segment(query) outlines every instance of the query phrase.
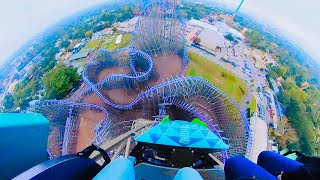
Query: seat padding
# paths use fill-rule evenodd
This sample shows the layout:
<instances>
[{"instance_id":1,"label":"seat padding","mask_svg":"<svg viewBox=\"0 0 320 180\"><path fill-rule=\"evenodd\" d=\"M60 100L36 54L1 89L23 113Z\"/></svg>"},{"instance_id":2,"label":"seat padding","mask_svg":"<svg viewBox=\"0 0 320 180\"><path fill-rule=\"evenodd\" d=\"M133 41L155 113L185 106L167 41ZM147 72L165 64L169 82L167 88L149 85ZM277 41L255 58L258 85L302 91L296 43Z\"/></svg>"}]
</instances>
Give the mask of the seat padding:
<instances>
[{"instance_id":1,"label":"seat padding","mask_svg":"<svg viewBox=\"0 0 320 180\"><path fill-rule=\"evenodd\" d=\"M27 179L40 179L38 180L47 179L60 179L58 180L65 179L71 180L74 179L91 179L103 168L91 159L87 158L82 158L75 155L66 155L68 156L63 156L56 159L50 160L40 164L32 168L21 174L14 179L22 180Z\"/></svg>"},{"instance_id":2,"label":"seat padding","mask_svg":"<svg viewBox=\"0 0 320 180\"><path fill-rule=\"evenodd\" d=\"M123 158L118 158L114 160L101 170L93 179L96 180L104 180L108 179L117 180L135 180L134 168L132 162L131 164L130 160Z\"/></svg>"}]
</instances>

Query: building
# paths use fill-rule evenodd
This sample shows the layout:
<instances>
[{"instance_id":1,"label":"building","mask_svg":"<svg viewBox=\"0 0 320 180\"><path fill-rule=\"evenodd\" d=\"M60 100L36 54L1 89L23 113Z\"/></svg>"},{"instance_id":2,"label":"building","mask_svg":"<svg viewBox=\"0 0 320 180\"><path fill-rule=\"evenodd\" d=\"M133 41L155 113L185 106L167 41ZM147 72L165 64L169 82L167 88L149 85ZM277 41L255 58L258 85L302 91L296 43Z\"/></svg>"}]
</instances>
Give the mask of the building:
<instances>
[{"instance_id":1,"label":"building","mask_svg":"<svg viewBox=\"0 0 320 180\"><path fill-rule=\"evenodd\" d=\"M187 28L186 43L189 47L190 46L198 35L199 35L203 28L196 26L192 26L188 25Z\"/></svg>"},{"instance_id":2,"label":"building","mask_svg":"<svg viewBox=\"0 0 320 180\"><path fill-rule=\"evenodd\" d=\"M303 82L300 87L303 89L305 89L309 87L310 86L308 82Z\"/></svg>"},{"instance_id":3,"label":"building","mask_svg":"<svg viewBox=\"0 0 320 180\"><path fill-rule=\"evenodd\" d=\"M59 53L55 54L55 59L60 59L61 55L62 57L63 52L61 50Z\"/></svg>"},{"instance_id":4,"label":"building","mask_svg":"<svg viewBox=\"0 0 320 180\"><path fill-rule=\"evenodd\" d=\"M255 63L255 67L260 70L264 70L266 68L265 63L264 65L261 61L258 61Z\"/></svg>"},{"instance_id":5,"label":"building","mask_svg":"<svg viewBox=\"0 0 320 180\"><path fill-rule=\"evenodd\" d=\"M246 53L245 54L253 58L256 62L260 61L262 63L266 66L266 65L271 64L276 66L277 64L275 60L267 53L257 49L250 50L246 49Z\"/></svg>"},{"instance_id":6,"label":"building","mask_svg":"<svg viewBox=\"0 0 320 180\"><path fill-rule=\"evenodd\" d=\"M281 75L280 77L278 77L275 81L277 86L280 88L282 87L282 83L281 83L283 80ZM281 81L281 79L282 79L282 80Z\"/></svg>"},{"instance_id":7,"label":"building","mask_svg":"<svg viewBox=\"0 0 320 180\"><path fill-rule=\"evenodd\" d=\"M68 52L66 53L61 56L60 57L61 60L63 61L69 59L72 55L72 53Z\"/></svg>"},{"instance_id":8,"label":"building","mask_svg":"<svg viewBox=\"0 0 320 180\"><path fill-rule=\"evenodd\" d=\"M213 53L223 47L230 46L231 44L229 41L224 38L222 33L219 32L218 28L206 22L193 19L192 19L188 22L187 33L187 45L191 45L197 36L201 41L199 44L208 51Z\"/></svg>"},{"instance_id":9,"label":"building","mask_svg":"<svg viewBox=\"0 0 320 180\"><path fill-rule=\"evenodd\" d=\"M70 57L69 61L73 61L78 60L84 58L86 58L89 54L90 51L81 51L83 52L79 52L75 54Z\"/></svg>"},{"instance_id":10,"label":"building","mask_svg":"<svg viewBox=\"0 0 320 180\"><path fill-rule=\"evenodd\" d=\"M116 23L117 30L120 31L130 33L134 31L135 24L136 24L139 18L139 16L138 18L137 16L129 20L124 22L120 22Z\"/></svg>"},{"instance_id":11,"label":"building","mask_svg":"<svg viewBox=\"0 0 320 180\"><path fill-rule=\"evenodd\" d=\"M257 49L253 49L250 53L251 56L256 62L259 61L264 63L266 62L263 62L263 56L264 56L262 51L261 51Z\"/></svg>"},{"instance_id":12,"label":"building","mask_svg":"<svg viewBox=\"0 0 320 180\"><path fill-rule=\"evenodd\" d=\"M95 25L97 26L104 25L106 23L104 21L100 21L100 22Z\"/></svg>"},{"instance_id":13,"label":"building","mask_svg":"<svg viewBox=\"0 0 320 180\"><path fill-rule=\"evenodd\" d=\"M253 59L254 61L255 67L261 70L267 70L267 65L271 64L273 66L277 66L277 64L273 58L267 53L257 49L251 49L245 48L244 50L244 54L248 57Z\"/></svg>"},{"instance_id":14,"label":"building","mask_svg":"<svg viewBox=\"0 0 320 180\"><path fill-rule=\"evenodd\" d=\"M206 50L213 51L217 51L215 50L220 49L224 47L225 47L225 41L224 37L220 35L215 31L211 29L203 29L199 35L198 36L199 39L201 40L199 44L204 47L205 47Z\"/></svg>"},{"instance_id":15,"label":"building","mask_svg":"<svg viewBox=\"0 0 320 180\"><path fill-rule=\"evenodd\" d=\"M231 34L237 38L241 39L241 40L245 39L245 38L242 33L237 30L233 28L229 28L229 33Z\"/></svg>"},{"instance_id":16,"label":"building","mask_svg":"<svg viewBox=\"0 0 320 180\"><path fill-rule=\"evenodd\" d=\"M217 32L218 32L218 29L214 26L206 22L193 19L191 19L188 23L188 25L196 27L200 27L204 29L211 29Z\"/></svg>"},{"instance_id":17,"label":"building","mask_svg":"<svg viewBox=\"0 0 320 180\"><path fill-rule=\"evenodd\" d=\"M96 40L100 38L104 35L103 30L101 31L95 32L92 36L91 41L92 41Z\"/></svg>"},{"instance_id":18,"label":"building","mask_svg":"<svg viewBox=\"0 0 320 180\"><path fill-rule=\"evenodd\" d=\"M105 28L103 31L104 34L107 35L112 33L113 32L111 28Z\"/></svg>"},{"instance_id":19,"label":"building","mask_svg":"<svg viewBox=\"0 0 320 180\"><path fill-rule=\"evenodd\" d=\"M280 90L276 83L274 79L272 79L270 80L272 84L273 90L275 93L276 94L278 94Z\"/></svg>"},{"instance_id":20,"label":"building","mask_svg":"<svg viewBox=\"0 0 320 180\"><path fill-rule=\"evenodd\" d=\"M73 51L78 52L85 44L85 42L80 42L76 44L75 44L73 48Z\"/></svg>"},{"instance_id":21,"label":"building","mask_svg":"<svg viewBox=\"0 0 320 180\"><path fill-rule=\"evenodd\" d=\"M92 36L91 41L96 40L102 37L111 33L112 32L111 28L106 28L102 30L94 33Z\"/></svg>"},{"instance_id":22,"label":"building","mask_svg":"<svg viewBox=\"0 0 320 180\"><path fill-rule=\"evenodd\" d=\"M123 35L121 34L117 36L116 39L115 43L116 45L121 43Z\"/></svg>"}]
</instances>

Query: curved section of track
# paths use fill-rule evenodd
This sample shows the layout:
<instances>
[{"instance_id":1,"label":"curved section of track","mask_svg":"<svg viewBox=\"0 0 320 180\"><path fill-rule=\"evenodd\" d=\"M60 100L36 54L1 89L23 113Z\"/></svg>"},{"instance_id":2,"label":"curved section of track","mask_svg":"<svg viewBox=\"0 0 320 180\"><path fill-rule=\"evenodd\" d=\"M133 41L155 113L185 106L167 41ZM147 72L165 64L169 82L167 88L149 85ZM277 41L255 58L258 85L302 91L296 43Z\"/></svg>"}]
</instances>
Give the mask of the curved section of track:
<instances>
[{"instance_id":1,"label":"curved section of track","mask_svg":"<svg viewBox=\"0 0 320 180\"><path fill-rule=\"evenodd\" d=\"M182 59L182 66L179 74L180 76L189 62L189 59L187 53L186 41L187 23L180 14L172 5L167 2L163 1L155 1L145 7L141 13L139 17L132 33L132 39L130 46L138 49L145 52L150 55L160 55L164 56L171 53L178 54Z\"/></svg>"},{"instance_id":2,"label":"curved section of track","mask_svg":"<svg viewBox=\"0 0 320 180\"><path fill-rule=\"evenodd\" d=\"M169 103L178 104L175 99L179 98L186 99L192 97L198 96L205 97L209 102L213 102L217 104L219 102L228 104L225 106L232 106L232 112L239 115L238 119L244 121L239 123L243 124L245 128L244 132L246 137L245 139L251 138L249 134L250 132L249 128L249 124L245 116L241 111L239 105L227 95L219 89L212 85L201 77L183 77L181 78L173 79L153 87L149 89L138 95L138 96L135 100L128 104L124 105L117 104L112 102L103 96L103 100L108 104L115 108L124 110L128 109L132 109L136 104L144 98L151 97L155 95L169 100ZM217 135L221 138L223 137L220 134L215 125L208 121L207 120L208 127ZM179 108L180 107L188 107L188 103L180 104ZM93 88L90 92L95 92ZM190 111L190 108L186 109L186 110Z\"/></svg>"},{"instance_id":3,"label":"curved section of track","mask_svg":"<svg viewBox=\"0 0 320 180\"><path fill-rule=\"evenodd\" d=\"M101 145L105 141L106 135L109 132L106 131L110 125L110 123L108 120L109 115L106 109L100 106L94 104L76 103L68 101L58 100L47 100L45 101L35 101L29 105L28 111L30 111L42 114L50 120L50 132L54 128L58 128L59 132L61 132L56 135L58 136L55 143L50 145L50 140L48 146L51 153L53 157L57 157L61 155L65 155L70 153L74 153L71 146L70 142L73 142L77 136L75 133L77 126L76 124L78 123L76 117L80 112L80 110L96 110L104 114L105 118L101 120L94 130L93 129L95 136L91 143L98 145ZM59 148L58 150L51 150L51 148ZM59 144L62 144L61 148Z\"/></svg>"},{"instance_id":4,"label":"curved section of track","mask_svg":"<svg viewBox=\"0 0 320 180\"><path fill-rule=\"evenodd\" d=\"M107 104L115 108L120 109L130 109L133 107L129 105L120 105L113 102L104 95L99 89L105 89L105 90L121 88L132 85L149 80L152 74L153 70L153 62L150 56L145 53L134 48L124 48L126 49L121 49L113 51L109 51L104 49L99 51L90 59L88 63L84 69L82 76L84 81L89 85L89 89L83 92L84 95L93 91ZM130 75L124 74L112 74L108 76L101 82L94 82L93 78L94 79L96 75L96 72L92 72L91 67L95 66L99 67L102 64L110 62L101 58L109 58L111 59L114 54L118 56L123 54L128 56L129 60L129 64L126 65L129 66L131 73ZM146 63L147 65L146 71L140 72L137 71L135 65L138 63ZM90 75L94 77L90 77L89 73L94 73ZM102 57L98 56L102 54ZM145 61L143 62L137 62L139 61Z\"/></svg>"}]
</instances>

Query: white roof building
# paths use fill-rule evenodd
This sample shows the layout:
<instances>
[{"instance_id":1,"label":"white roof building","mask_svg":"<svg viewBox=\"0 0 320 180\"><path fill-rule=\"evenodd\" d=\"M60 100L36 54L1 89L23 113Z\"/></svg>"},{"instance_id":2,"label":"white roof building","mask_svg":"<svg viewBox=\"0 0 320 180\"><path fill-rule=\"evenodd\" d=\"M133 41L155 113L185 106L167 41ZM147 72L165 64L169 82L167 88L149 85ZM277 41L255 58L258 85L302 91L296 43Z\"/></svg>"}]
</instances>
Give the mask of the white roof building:
<instances>
[{"instance_id":1,"label":"white roof building","mask_svg":"<svg viewBox=\"0 0 320 180\"><path fill-rule=\"evenodd\" d=\"M104 35L105 35L103 30L96 32L92 35L91 41L98 39Z\"/></svg>"},{"instance_id":2,"label":"white roof building","mask_svg":"<svg viewBox=\"0 0 320 180\"><path fill-rule=\"evenodd\" d=\"M206 48L211 50L215 50L217 47L221 47L230 46L230 42L226 40L223 36L223 32L222 34L219 30L219 27L217 27L206 22L193 19L191 19L188 23L188 30L191 31L195 28L191 28L193 27L198 27L202 28L202 30L200 34L197 37L201 39L200 45L204 46ZM193 37L194 35L194 33L190 32L187 33L193 33L189 36L186 37L188 38Z\"/></svg>"},{"instance_id":3,"label":"white roof building","mask_svg":"<svg viewBox=\"0 0 320 180\"><path fill-rule=\"evenodd\" d=\"M134 30L135 25L137 22L139 18L138 16L136 17L135 17L129 20L124 22L120 22L116 24L117 28L117 30L124 32L133 32Z\"/></svg>"},{"instance_id":4,"label":"white roof building","mask_svg":"<svg viewBox=\"0 0 320 180\"><path fill-rule=\"evenodd\" d=\"M237 30L233 28L229 28L229 33L233 34L232 35L237 37L241 39L244 39L244 36L241 34L242 33Z\"/></svg>"},{"instance_id":5,"label":"white roof building","mask_svg":"<svg viewBox=\"0 0 320 180\"><path fill-rule=\"evenodd\" d=\"M215 50L218 47L225 47L225 44L226 42L223 36L222 36L215 31L211 29L203 29L201 33L200 33L198 37L201 40L200 45L211 50Z\"/></svg>"},{"instance_id":6,"label":"white roof building","mask_svg":"<svg viewBox=\"0 0 320 180\"><path fill-rule=\"evenodd\" d=\"M201 21L193 19L192 19L187 23L192 26L196 26L201 27L205 29L211 29L217 32L218 30L216 27L206 22Z\"/></svg>"},{"instance_id":7,"label":"white roof building","mask_svg":"<svg viewBox=\"0 0 320 180\"><path fill-rule=\"evenodd\" d=\"M75 45L73 48L74 49L76 49L84 45L86 43L82 42L80 42L76 44Z\"/></svg>"},{"instance_id":8,"label":"white roof building","mask_svg":"<svg viewBox=\"0 0 320 180\"><path fill-rule=\"evenodd\" d=\"M116 45L121 43L123 35L121 34L117 36L116 39L115 43Z\"/></svg>"}]
</instances>

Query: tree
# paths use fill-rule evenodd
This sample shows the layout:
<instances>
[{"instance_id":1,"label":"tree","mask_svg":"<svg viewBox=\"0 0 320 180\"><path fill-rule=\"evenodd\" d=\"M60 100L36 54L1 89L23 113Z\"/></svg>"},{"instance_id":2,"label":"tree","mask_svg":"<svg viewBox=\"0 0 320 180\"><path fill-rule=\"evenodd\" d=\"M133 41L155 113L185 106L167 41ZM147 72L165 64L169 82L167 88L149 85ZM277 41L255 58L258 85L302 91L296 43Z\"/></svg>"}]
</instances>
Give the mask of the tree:
<instances>
[{"instance_id":1,"label":"tree","mask_svg":"<svg viewBox=\"0 0 320 180\"><path fill-rule=\"evenodd\" d=\"M112 31L115 32L117 31L117 28L116 27L112 27Z\"/></svg>"},{"instance_id":2,"label":"tree","mask_svg":"<svg viewBox=\"0 0 320 180\"><path fill-rule=\"evenodd\" d=\"M12 109L14 106L14 102L13 98L11 94L7 94L9 95L6 95L3 101L3 106L4 106L6 110Z\"/></svg>"},{"instance_id":3,"label":"tree","mask_svg":"<svg viewBox=\"0 0 320 180\"><path fill-rule=\"evenodd\" d=\"M296 77L295 80L297 86L301 87L302 83L306 81L306 77L302 76L304 75L300 75Z\"/></svg>"},{"instance_id":4,"label":"tree","mask_svg":"<svg viewBox=\"0 0 320 180\"><path fill-rule=\"evenodd\" d=\"M316 78L314 77L312 78L308 81L312 84L316 84L320 81Z\"/></svg>"},{"instance_id":5,"label":"tree","mask_svg":"<svg viewBox=\"0 0 320 180\"><path fill-rule=\"evenodd\" d=\"M93 32L91 31L87 31L85 34L85 35L88 39L92 39L91 38L93 34Z\"/></svg>"},{"instance_id":6,"label":"tree","mask_svg":"<svg viewBox=\"0 0 320 180\"><path fill-rule=\"evenodd\" d=\"M111 25L110 21L105 21L104 26L107 27L111 27Z\"/></svg>"},{"instance_id":7,"label":"tree","mask_svg":"<svg viewBox=\"0 0 320 180\"><path fill-rule=\"evenodd\" d=\"M195 43L200 44L201 43L201 39L198 37L196 37L194 41Z\"/></svg>"},{"instance_id":8,"label":"tree","mask_svg":"<svg viewBox=\"0 0 320 180\"><path fill-rule=\"evenodd\" d=\"M280 66L282 65L278 66L275 70L275 72L276 72L278 76L282 76L283 77L287 74L288 70L288 67L284 66Z\"/></svg>"},{"instance_id":9,"label":"tree","mask_svg":"<svg viewBox=\"0 0 320 180\"><path fill-rule=\"evenodd\" d=\"M29 102L37 98L35 95L38 90L40 90L40 87L41 89L39 81L37 78L33 78L32 80L25 80L19 83L15 86L15 90L12 96L13 98L14 103L14 107L20 107L21 110L23 110L27 108L29 104Z\"/></svg>"},{"instance_id":10,"label":"tree","mask_svg":"<svg viewBox=\"0 0 320 180\"><path fill-rule=\"evenodd\" d=\"M62 48L66 48L70 45L70 41L68 40L63 40L60 45Z\"/></svg>"},{"instance_id":11,"label":"tree","mask_svg":"<svg viewBox=\"0 0 320 180\"><path fill-rule=\"evenodd\" d=\"M252 47L257 48L265 52L266 52L268 45L267 41L266 40L262 35L255 31L251 31L253 32L248 32L247 34L247 38L250 43Z\"/></svg>"},{"instance_id":12,"label":"tree","mask_svg":"<svg viewBox=\"0 0 320 180\"><path fill-rule=\"evenodd\" d=\"M53 96L57 96L54 98L63 98L66 94L68 92L76 85L80 77L77 73L77 68L69 67L59 64L53 69L45 73L44 76L43 81L45 89L45 97L48 98L53 98Z\"/></svg>"},{"instance_id":13,"label":"tree","mask_svg":"<svg viewBox=\"0 0 320 180\"><path fill-rule=\"evenodd\" d=\"M261 38L260 34L255 31L251 31L253 32L248 32L247 35L248 40L251 44L252 47L258 47L259 44L261 40Z\"/></svg>"},{"instance_id":14,"label":"tree","mask_svg":"<svg viewBox=\"0 0 320 180\"><path fill-rule=\"evenodd\" d=\"M268 45L268 49L270 52L271 53L275 52L277 50L278 46L276 43L272 43Z\"/></svg>"},{"instance_id":15,"label":"tree","mask_svg":"<svg viewBox=\"0 0 320 180\"><path fill-rule=\"evenodd\" d=\"M233 34L228 33L230 34L228 34L224 36L227 40L232 41L234 41L235 40L233 36L231 35Z\"/></svg>"},{"instance_id":16,"label":"tree","mask_svg":"<svg viewBox=\"0 0 320 180\"><path fill-rule=\"evenodd\" d=\"M283 148L287 148L288 145L291 144L297 143L298 139L297 134L294 128L292 128L292 127L287 118L288 117L283 117L279 124L279 129L283 129L284 133L281 135L277 135L277 137L276 138L282 149ZM280 132L281 133L276 133L278 134L282 133Z\"/></svg>"},{"instance_id":17,"label":"tree","mask_svg":"<svg viewBox=\"0 0 320 180\"><path fill-rule=\"evenodd\" d=\"M98 21L105 21L103 22L110 21L114 21L115 17L114 13L102 13L104 14L100 15L100 19L99 17Z\"/></svg>"}]
</instances>

